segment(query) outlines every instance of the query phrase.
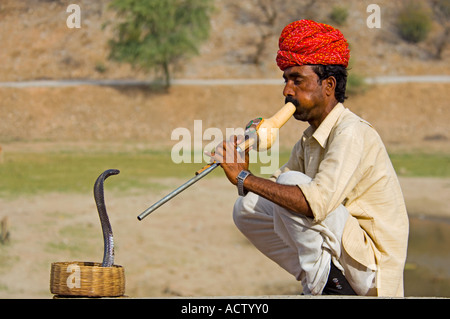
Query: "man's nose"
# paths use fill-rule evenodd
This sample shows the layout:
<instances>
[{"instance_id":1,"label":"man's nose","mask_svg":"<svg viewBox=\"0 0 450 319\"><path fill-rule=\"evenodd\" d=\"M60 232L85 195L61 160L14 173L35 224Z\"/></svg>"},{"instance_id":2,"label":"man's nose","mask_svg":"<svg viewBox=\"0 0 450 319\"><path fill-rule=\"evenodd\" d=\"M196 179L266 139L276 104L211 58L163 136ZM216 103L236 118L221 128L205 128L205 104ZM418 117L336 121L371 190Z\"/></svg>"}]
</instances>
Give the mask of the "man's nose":
<instances>
[{"instance_id":1,"label":"man's nose","mask_svg":"<svg viewBox=\"0 0 450 319\"><path fill-rule=\"evenodd\" d=\"M294 96L294 93L292 81L287 81L284 88L283 93L283 94L285 97L290 96Z\"/></svg>"}]
</instances>

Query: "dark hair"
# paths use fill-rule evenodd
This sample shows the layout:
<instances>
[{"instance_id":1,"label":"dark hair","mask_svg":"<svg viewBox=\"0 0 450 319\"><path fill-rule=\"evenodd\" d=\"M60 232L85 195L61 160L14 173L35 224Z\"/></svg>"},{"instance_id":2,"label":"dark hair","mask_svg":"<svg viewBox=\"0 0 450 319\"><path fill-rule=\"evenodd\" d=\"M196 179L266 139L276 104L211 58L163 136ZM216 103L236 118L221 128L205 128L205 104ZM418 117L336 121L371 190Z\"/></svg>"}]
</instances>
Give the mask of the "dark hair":
<instances>
[{"instance_id":1,"label":"dark hair","mask_svg":"<svg viewBox=\"0 0 450 319\"><path fill-rule=\"evenodd\" d=\"M319 84L321 84L321 81L331 76L333 76L336 80L335 97L337 101L343 103L347 96L344 94L346 93L347 75L348 75L347 70L343 65L312 65L314 71L319 78Z\"/></svg>"}]
</instances>

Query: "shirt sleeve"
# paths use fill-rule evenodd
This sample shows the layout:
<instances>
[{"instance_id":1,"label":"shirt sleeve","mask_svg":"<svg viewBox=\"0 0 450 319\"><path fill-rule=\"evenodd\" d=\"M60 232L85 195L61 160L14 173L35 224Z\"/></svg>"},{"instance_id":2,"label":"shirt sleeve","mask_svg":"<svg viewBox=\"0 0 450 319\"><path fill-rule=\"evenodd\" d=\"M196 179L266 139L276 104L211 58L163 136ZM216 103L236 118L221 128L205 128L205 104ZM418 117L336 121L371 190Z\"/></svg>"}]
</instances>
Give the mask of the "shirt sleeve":
<instances>
[{"instance_id":1,"label":"shirt sleeve","mask_svg":"<svg viewBox=\"0 0 450 319\"><path fill-rule=\"evenodd\" d=\"M329 137L327 149L323 159L320 164L316 175L310 183L297 185L302 191L312 210L316 223L324 220L329 213L336 209L353 189L362 176L360 169L360 164L362 160L364 144L363 139L364 132L358 128L357 124L344 129Z\"/></svg>"}]
</instances>

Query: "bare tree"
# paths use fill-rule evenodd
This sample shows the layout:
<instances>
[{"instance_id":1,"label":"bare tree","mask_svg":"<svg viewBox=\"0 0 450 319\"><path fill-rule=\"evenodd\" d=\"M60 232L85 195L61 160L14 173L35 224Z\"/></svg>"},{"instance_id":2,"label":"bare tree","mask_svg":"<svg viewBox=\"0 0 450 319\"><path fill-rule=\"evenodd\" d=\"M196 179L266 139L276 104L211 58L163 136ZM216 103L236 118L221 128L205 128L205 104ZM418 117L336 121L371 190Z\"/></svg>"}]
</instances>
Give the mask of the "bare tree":
<instances>
[{"instance_id":1,"label":"bare tree","mask_svg":"<svg viewBox=\"0 0 450 319\"><path fill-rule=\"evenodd\" d=\"M254 0L260 8L261 14L261 18L257 24L259 30L261 35L259 39L257 39L255 44L256 50L252 57L251 56L250 62L254 64L259 64L261 57L265 51L267 40L275 34L278 12L274 6L275 0Z\"/></svg>"},{"instance_id":2,"label":"bare tree","mask_svg":"<svg viewBox=\"0 0 450 319\"><path fill-rule=\"evenodd\" d=\"M300 19L312 19L315 15L315 5L316 1L312 0L253 0L247 1L235 0L230 3L229 7L235 18L236 22L242 25L247 24L253 24L258 33L251 37L248 44L254 48L248 55L245 62L253 64L260 64L261 60L265 53L268 41L272 38L279 35L280 30L288 23Z\"/></svg>"},{"instance_id":3,"label":"bare tree","mask_svg":"<svg viewBox=\"0 0 450 319\"><path fill-rule=\"evenodd\" d=\"M428 0L433 13L435 20L440 24L442 28L442 32L435 38L434 43L436 47L435 58L442 59L442 54L445 48L450 40L450 0Z\"/></svg>"}]
</instances>

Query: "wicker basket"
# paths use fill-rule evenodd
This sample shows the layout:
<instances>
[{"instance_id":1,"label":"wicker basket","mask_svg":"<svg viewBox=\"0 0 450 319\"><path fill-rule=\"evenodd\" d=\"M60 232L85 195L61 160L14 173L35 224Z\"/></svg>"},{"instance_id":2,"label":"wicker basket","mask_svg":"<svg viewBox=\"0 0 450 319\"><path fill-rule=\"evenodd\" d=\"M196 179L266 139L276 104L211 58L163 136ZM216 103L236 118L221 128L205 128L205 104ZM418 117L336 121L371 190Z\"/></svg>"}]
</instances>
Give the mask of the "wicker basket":
<instances>
[{"instance_id":1,"label":"wicker basket","mask_svg":"<svg viewBox=\"0 0 450 319\"><path fill-rule=\"evenodd\" d=\"M52 263L51 267L50 290L53 294L61 296L94 297L116 297L123 296L125 291L125 280L124 269L122 266L114 265L111 267L102 267L101 263L87 262L58 262Z\"/></svg>"}]
</instances>

